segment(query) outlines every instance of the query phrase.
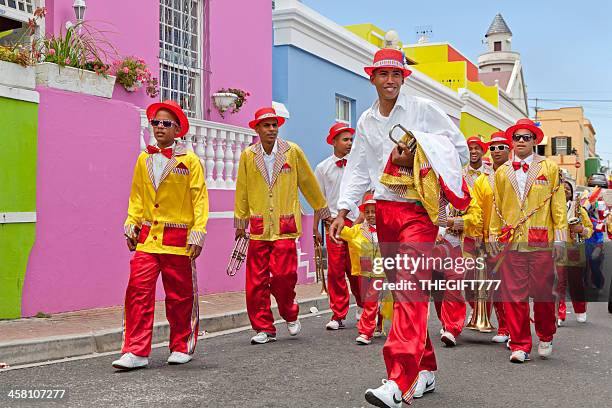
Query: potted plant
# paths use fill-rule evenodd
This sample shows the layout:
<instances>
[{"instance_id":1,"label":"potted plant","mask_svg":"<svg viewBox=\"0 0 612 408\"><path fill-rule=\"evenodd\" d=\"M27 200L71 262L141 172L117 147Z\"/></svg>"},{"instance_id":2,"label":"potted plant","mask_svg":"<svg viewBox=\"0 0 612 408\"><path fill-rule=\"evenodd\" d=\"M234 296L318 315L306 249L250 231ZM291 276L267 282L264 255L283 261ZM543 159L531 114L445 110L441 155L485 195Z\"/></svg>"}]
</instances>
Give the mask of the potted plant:
<instances>
[{"instance_id":1,"label":"potted plant","mask_svg":"<svg viewBox=\"0 0 612 408\"><path fill-rule=\"evenodd\" d=\"M245 104L250 93L238 88L223 88L212 95L215 107L217 108L222 118L224 118L224 114L228 109L232 108L231 113L238 113L244 104Z\"/></svg>"},{"instance_id":2,"label":"potted plant","mask_svg":"<svg viewBox=\"0 0 612 408\"><path fill-rule=\"evenodd\" d=\"M157 78L154 78L145 61L141 58L132 56L113 62L113 71L117 78L116 82L124 87L125 90L129 92L134 92L141 88L144 85L146 85L145 92L152 98L156 98L159 94L158 82Z\"/></svg>"},{"instance_id":3,"label":"potted plant","mask_svg":"<svg viewBox=\"0 0 612 408\"><path fill-rule=\"evenodd\" d=\"M42 39L40 47L41 62L36 65L36 84L52 88L104 97L111 98L116 78L109 74L109 66L103 62L104 56L99 45L105 41L96 37L96 32L90 29L81 22L61 32L58 36L52 35ZM112 48L110 44L105 44Z\"/></svg>"}]
</instances>

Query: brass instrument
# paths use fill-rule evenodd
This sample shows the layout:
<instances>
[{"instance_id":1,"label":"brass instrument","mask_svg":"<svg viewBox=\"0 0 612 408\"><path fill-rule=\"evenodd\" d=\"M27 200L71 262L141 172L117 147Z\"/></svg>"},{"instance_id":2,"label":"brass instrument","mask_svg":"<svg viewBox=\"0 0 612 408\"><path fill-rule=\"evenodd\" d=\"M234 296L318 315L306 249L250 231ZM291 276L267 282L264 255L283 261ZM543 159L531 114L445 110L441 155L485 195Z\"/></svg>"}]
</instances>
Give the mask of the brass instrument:
<instances>
[{"instance_id":1,"label":"brass instrument","mask_svg":"<svg viewBox=\"0 0 612 408\"><path fill-rule=\"evenodd\" d=\"M321 288L320 295L327 295L328 293L326 285L325 276L325 267L326 261L324 257L323 248L322 242L318 242L315 235L313 235L314 249L314 256L316 271L316 282L321 284ZM325 232L325 230L322 231ZM324 237L324 235L321 236Z\"/></svg>"},{"instance_id":2,"label":"brass instrument","mask_svg":"<svg viewBox=\"0 0 612 408\"><path fill-rule=\"evenodd\" d=\"M408 148L409 151L413 154L415 153L417 145L417 141L412 132L411 132L406 129L400 124L396 124L396 125L392 127L389 133L389 138L397 145L399 153L402 154L404 148ZM404 132L404 134L400 140L396 140L393 136L393 133L396 128L398 128Z\"/></svg>"},{"instance_id":3,"label":"brass instrument","mask_svg":"<svg viewBox=\"0 0 612 408\"><path fill-rule=\"evenodd\" d=\"M227 267L226 272L228 276L235 276L238 270L241 268L242 264L246 258L249 240L249 235L247 234L236 239L235 243L230 260Z\"/></svg>"},{"instance_id":4,"label":"brass instrument","mask_svg":"<svg viewBox=\"0 0 612 408\"><path fill-rule=\"evenodd\" d=\"M582 224L582 215L580 209L581 205L580 203L579 194L575 194L574 203L574 217L573 217L568 220L568 224L569 226ZM579 234L575 234L575 240L576 244L579 244L583 242L583 237Z\"/></svg>"},{"instance_id":5,"label":"brass instrument","mask_svg":"<svg viewBox=\"0 0 612 408\"><path fill-rule=\"evenodd\" d=\"M465 327L471 330L477 330L480 332L490 332L495 328L491 325L489 313L487 309L487 302L489 299L489 291L485 288L487 279L486 267L484 264L482 268L477 268L476 280L482 282L482 287L479 286L476 292L475 306L469 323ZM478 252L478 257L484 258L484 253L481 248Z\"/></svg>"}]
</instances>

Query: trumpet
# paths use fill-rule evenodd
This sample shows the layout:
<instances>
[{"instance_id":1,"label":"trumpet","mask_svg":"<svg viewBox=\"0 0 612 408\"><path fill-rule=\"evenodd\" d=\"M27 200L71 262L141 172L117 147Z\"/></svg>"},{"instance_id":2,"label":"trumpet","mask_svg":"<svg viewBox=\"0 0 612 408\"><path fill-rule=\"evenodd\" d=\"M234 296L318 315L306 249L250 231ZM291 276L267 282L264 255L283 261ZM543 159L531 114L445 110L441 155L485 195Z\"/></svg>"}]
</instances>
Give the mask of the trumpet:
<instances>
[{"instance_id":1,"label":"trumpet","mask_svg":"<svg viewBox=\"0 0 612 408\"><path fill-rule=\"evenodd\" d=\"M471 330L476 330L480 332L490 332L495 328L491 325L489 312L487 309L487 302L489 299L489 294L482 284L483 287L479 287L476 292L475 306L469 323L465 327ZM486 267L477 267L477 274L476 279L481 282L486 282L487 276ZM484 254L481 248L478 252L479 257L483 258Z\"/></svg>"},{"instance_id":2,"label":"trumpet","mask_svg":"<svg viewBox=\"0 0 612 408\"><path fill-rule=\"evenodd\" d=\"M389 138L397 145L399 154L402 154L404 148L406 148L413 154L415 153L417 145L417 141L413 133L404 128L401 124L397 124L393 126L389 132ZM404 132L404 134L400 140L398 140L393 137L393 133L396 128L398 128Z\"/></svg>"},{"instance_id":3,"label":"trumpet","mask_svg":"<svg viewBox=\"0 0 612 408\"><path fill-rule=\"evenodd\" d=\"M235 242L231 257L227 267L226 272L228 276L232 276L236 275L237 271L241 268L242 264L246 258L249 240L249 235L247 234L238 238Z\"/></svg>"},{"instance_id":4,"label":"trumpet","mask_svg":"<svg viewBox=\"0 0 612 408\"><path fill-rule=\"evenodd\" d=\"M327 295L328 293L326 285L324 270L325 266L325 261L323 253L323 246L321 242L318 242L315 235L313 235L314 249L314 256L316 271L316 282L321 284L321 288L320 295Z\"/></svg>"}]
</instances>

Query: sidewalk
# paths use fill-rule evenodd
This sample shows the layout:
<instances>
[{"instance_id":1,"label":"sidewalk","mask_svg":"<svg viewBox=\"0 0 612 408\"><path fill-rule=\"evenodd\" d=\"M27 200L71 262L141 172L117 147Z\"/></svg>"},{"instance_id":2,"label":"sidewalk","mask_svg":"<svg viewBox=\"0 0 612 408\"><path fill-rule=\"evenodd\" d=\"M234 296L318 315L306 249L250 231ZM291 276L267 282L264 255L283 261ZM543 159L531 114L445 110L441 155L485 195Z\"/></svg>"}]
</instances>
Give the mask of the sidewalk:
<instances>
[{"instance_id":1,"label":"sidewalk","mask_svg":"<svg viewBox=\"0 0 612 408\"><path fill-rule=\"evenodd\" d=\"M0 321L0 364L5 363L11 366L105 352L120 350L122 341L122 326L123 306L86 310L53 315L49 318L29 318L14 320ZM226 293L200 296L200 335L204 331L209 333L249 326L244 292ZM326 296L320 296L320 284L310 284L296 286L296 299L300 306L300 314L308 313L313 306L320 310L328 309L329 305ZM165 317L164 301L156 302L153 344L167 342L169 334L169 327ZM273 313L278 317L276 305L273 299Z\"/></svg>"}]
</instances>

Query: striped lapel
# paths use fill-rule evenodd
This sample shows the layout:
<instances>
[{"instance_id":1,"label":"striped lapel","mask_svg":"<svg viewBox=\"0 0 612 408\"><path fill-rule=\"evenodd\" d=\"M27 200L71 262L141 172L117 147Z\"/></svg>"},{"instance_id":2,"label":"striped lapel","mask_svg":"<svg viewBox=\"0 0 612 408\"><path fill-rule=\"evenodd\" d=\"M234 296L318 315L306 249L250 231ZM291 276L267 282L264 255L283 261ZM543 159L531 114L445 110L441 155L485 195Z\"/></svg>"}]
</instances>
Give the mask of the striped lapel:
<instances>
[{"instance_id":1,"label":"striped lapel","mask_svg":"<svg viewBox=\"0 0 612 408\"><path fill-rule=\"evenodd\" d=\"M510 162L507 162L503 165L506 166L506 174L517 196L517 201L522 204L522 199L521 194L515 172L513 167Z\"/></svg>"},{"instance_id":2,"label":"striped lapel","mask_svg":"<svg viewBox=\"0 0 612 408\"><path fill-rule=\"evenodd\" d=\"M531 165L529 168L525 188L525 193L522 200L521 204L522 206L537 176L542 168L542 162L544 159L544 157L535 154Z\"/></svg>"},{"instance_id":3,"label":"striped lapel","mask_svg":"<svg viewBox=\"0 0 612 408\"><path fill-rule=\"evenodd\" d=\"M145 160L146 165L148 174L151 182L151 183L156 191L157 187L155 183L153 167L153 155L149 154L148 154Z\"/></svg>"},{"instance_id":4,"label":"striped lapel","mask_svg":"<svg viewBox=\"0 0 612 408\"><path fill-rule=\"evenodd\" d=\"M183 143L177 142L173 150L173 155L164 168L160 180L159 184L161 185L164 180L170 173L178 163L176 156L186 155L187 151L186 147ZM156 187L159 188L159 186Z\"/></svg>"},{"instance_id":5,"label":"striped lapel","mask_svg":"<svg viewBox=\"0 0 612 408\"><path fill-rule=\"evenodd\" d=\"M270 186L270 182L268 177L268 173L266 169L264 160L263 155L263 148L260 141L251 147L251 148L255 155L254 160L255 160L255 164L268 186Z\"/></svg>"},{"instance_id":6,"label":"striped lapel","mask_svg":"<svg viewBox=\"0 0 612 408\"><path fill-rule=\"evenodd\" d=\"M275 157L275 161L273 169L272 178L269 184L270 189L272 188L283 166L286 162L286 153L290 148L290 144L282 139L278 138L277 141L277 151Z\"/></svg>"}]
</instances>

